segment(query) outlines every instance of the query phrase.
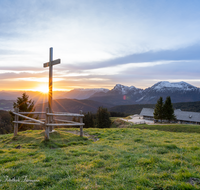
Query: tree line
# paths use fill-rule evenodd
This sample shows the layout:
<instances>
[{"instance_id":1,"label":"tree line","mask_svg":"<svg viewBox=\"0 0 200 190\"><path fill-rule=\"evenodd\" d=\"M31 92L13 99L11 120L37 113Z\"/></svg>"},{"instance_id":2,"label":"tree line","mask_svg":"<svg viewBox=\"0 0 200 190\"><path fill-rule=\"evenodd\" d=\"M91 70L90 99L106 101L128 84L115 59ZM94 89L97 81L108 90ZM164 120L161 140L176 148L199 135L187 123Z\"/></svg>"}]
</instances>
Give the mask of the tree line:
<instances>
[{"instance_id":1,"label":"tree line","mask_svg":"<svg viewBox=\"0 0 200 190\"><path fill-rule=\"evenodd\" d=\"M83 120L84 126L84 128L110 128L112 123L110 119L111 115L112 114L106 109L108 108L99 107L96 114L89 112L84 114ZM74 117L72 120L76 122L80 122L79 121L78 119ZM116 113L116 115L119 115L119 113ZM115 113L111 113L113 114L115 115Z\"/></svg>"}]
</instances>

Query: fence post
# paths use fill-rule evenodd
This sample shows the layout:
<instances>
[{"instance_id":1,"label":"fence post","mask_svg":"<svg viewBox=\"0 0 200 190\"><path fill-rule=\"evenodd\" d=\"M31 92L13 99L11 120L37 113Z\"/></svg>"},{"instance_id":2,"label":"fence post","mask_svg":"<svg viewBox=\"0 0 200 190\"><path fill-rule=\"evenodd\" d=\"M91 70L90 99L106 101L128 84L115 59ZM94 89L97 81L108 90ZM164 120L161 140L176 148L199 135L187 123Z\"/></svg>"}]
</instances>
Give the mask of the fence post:
<instances>
[{"instance_id":1,"label":"fence post","mask_svg":"<svg viewBox=\"0 0 200 190\"><path fill-rule=\"evenodd\" d=\"M49 113L49 108L46 108L45 122L45 136L45 140L49 140L49 126L46 125L47 124L49 123L49 116L46 114Z\"/></svg>"},{"instance_id":2,"label":"fence post","mask_svg":"<svg viewBox=\"0 0 200 190\"><path fill-rule=\"evenodd\" d=\"M49 116L49 123L53 123L53 116ZM54 128L54 126L49 126L49 131L52 132L53 132Z\"/></svg>"},{"instance_id":3,"label":"fence post","mask_svg":"<svg viewBox=\"0 0 200 190\"><path fill-rule=\"evenodd\" d=\"M18 130L18 123L15 123L14 126L14 136L17 136ZM17 115L15 115L15 121L18 122L18 120L19 116ZM18 113L19 113L19 108L15 108L15 112Z\"/></svg>"},{"instance_id":4,"label":"fence post","mask_svg":"<svg viewBox=\"0 0 200 190\"><path fill-rule=\"evenodd\" d=\"M81 124L80 129L80 136L83 137L83 126ZM83 117L80 117L80 123L83 123ZM80 110L80 114L82 114L82 110Z\"/></svg>"}]
</instances>

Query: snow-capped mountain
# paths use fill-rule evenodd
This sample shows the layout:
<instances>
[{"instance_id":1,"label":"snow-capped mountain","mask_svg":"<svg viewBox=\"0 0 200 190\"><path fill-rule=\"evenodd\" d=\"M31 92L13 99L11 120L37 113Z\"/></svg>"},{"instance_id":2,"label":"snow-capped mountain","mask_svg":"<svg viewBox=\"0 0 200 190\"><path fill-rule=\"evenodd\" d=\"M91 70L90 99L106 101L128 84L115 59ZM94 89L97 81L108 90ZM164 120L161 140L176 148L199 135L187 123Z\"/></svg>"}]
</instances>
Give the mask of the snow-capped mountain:
<instances>
[{"instance_id":1,"label":"snow-capped mountain","mask_svg":"<svg viewBox=\"0 0 200 190\"><path fill-rule=\"evenodd\" d=\"M182 81L181 82L171 83L167 81L162 81L160 82L159 82L152 86L151 89L156 90L154 91L160 92L168 90L172 91L176 90L175 91L177 90L178 91L191 91L196 89L198 88L194 86Z\"/></svg>"},{"instance_id":2,"label":"snow-capped mountain","mask_svg":"<svg viewBox=\"0 0 200 190\"><path fill-rule=\"evenodd\" d=\"M143 103L156 103L158 99L158 98L162 96L164 100L167 96L170 96L172 100L173 103L178 102L182 102L199 101L200 99L199 94L200 96L200 89L194 86L182 81L181 82L171 83L167 81L162 81L155 84L151 87L146 89L143 91L143 96L139 99L135 101L140 104Z\"/></svg>"},{"instance_id":3,"label":"snow-capped mountain","mask_svg":"<svg viewBox=\"0 0 200 190\"><path fill-rule=\"evenodd\" d=\"M130 87L119 84L118 84L111 90L105 93L96 93L89 98L89 99L97 101L109 103L113 103L115 105L140 104L155 104L161 95L165 101L166 96L170 96L173 103L180 102L189 102L200 101L200 89L192 85L182 81L181 82L171 83L167 81L161 81L148 88L144 89L140 89L133 86Z\"/></svg>"},{"instance_id":4,"label":"snow-capped mountain","mask_svg":"<svg viewBox=\"0 0 200 190\"><path fill-rule=\"evenodd\" d=\"M128 94L128 93L142 90L142 89L137 88L133 86L130 86L130 87L119 84L115 84L117 85L110 91L117 92L118 92L118 93L123 95Z\"/></svg>"}]
</instances>

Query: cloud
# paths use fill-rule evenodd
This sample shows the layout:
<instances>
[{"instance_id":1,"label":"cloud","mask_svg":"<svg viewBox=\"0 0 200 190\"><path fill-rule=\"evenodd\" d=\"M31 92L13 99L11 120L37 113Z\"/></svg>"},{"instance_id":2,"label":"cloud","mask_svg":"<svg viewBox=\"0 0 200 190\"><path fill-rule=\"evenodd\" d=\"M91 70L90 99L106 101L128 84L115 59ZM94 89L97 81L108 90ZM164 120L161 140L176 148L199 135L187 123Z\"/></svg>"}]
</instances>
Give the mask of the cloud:
<instances>
[{"instance_id":1,"label":"cloud","mask_svg":"<svg viewBox=\"0 0 200 190\"><path fill-rule=\"evenodd\" d=\"M101 84L105 87L106 84L110 89L117 83L129 85L133 85L139 87L145 88L152 85L156 82L164 80L165 81L185 81L199 86L200 82L199 81L199 74L200 70L199 65L200 61L195 61L191 60L185 61L186 60L181 61L171 61L149 62L137 64L126 64L118 66L113 66L105 68L87 70L83 70L80 72L86 75L79 74L81 75L79 77L78 73L76 76L64 74L61 75L64 81L71 81L71 86L78 81L80 86L84 80L84 84L87 82L89 86L91 80L89 79L93 78L93 84L94 84L100 81L95 81L95 78L102 78Z\"/></svg>"},{"instance_id":2,"label":"cloud","mask_svg":"<svg viewBox=\"0 0 200 190\"><path fill-rule=\"evenodd\" d=\"M73 86L77 86L86 85L90 86L100 84L104 86L110 87L116 83L130 84L133 83L144 86L151 81L165 79L176 80L181 79L194 80L198 78L200 54L200 37L199 33L200 27L199 23L200 17L198 8L200 4L198 1L192 3L184 1L160 1L156 0L126 1L119 0L113 1L101 0L103 1L83 0L59 0L55 1L51 0L32 1L22 0L14 1L0 1L0 41L1 45L0 56L0 78L8 81L13 79L14 86L16 86L16 80L28 79L33 81L37 78L48 77L48 68L43 68L43 64L49 60L49 47L54 47L54 59L61 58L61 64L55 66L53 71L54 77L62 81L55 82L56 85L66 86L66 84ZM72 84L66 82L71 80Z\"/></svg>"},{"instance_id":3,"label":"cloud","mask_svg":"<svg viewBox=\"0 0 200 190\"><path fill-rule=\"evenodd\" d=\"M157 51L161 49L165 49L176 48L182 46L187 46L195 41L199 40L198 28L195 22L198 18L194 18L192 11L190 14L190 19L185 21L176 15L180 15L184 12L185 7L181 10L177 10L169 14L168 10L171 4L165 2L161 3L144 1L140 2L134 1L100 1L96 2L92 1L28 1L16 0L14 4L10 3L3 3L2 8L0 24L2 30L7 32L0 34L0 38L3 42L3 46L17 50L27 50L30 57L34 54L42 60L46 60L48 49L52 45L55 49L55 53L58 52L64 63L69 64L80 65L85 62L91 63L125 56L140 52ZM34 63L28 56L21 56L21 61L17 64L24 64L28 61L32 64L37 64L39 67L39 61ZM7 58L10 65L13 63ZM148 6L152 6L150 11ZM181 6L185 5L182 1ZM173 5L178 6L175 2ZM190 27L186 27L189 23Z\"/></svg>"},{"instance_id":4,"label":"cloud","mask_svg":"<svg viewBox=\"0 0 200 190\"><path fill-rule=\"evenodd\" d=\"M77 65L68 65L68 68L73 69L92 69L108 67L113 66L119 66L124 64L135 63L135 67L141 67L136 65L139 64L147 62L149 63L149 66L151 66L150 62L152 62L152 66L154 64L153 62L159 61L163 61L163 64L165 64L165 61L179 61L184 60L182 61L189 60L200 60L200 53L199 55L200 49L200 44L196 44L191 46L172 50L149 51L148 52L140 53L136 53L129 55L121 57L118 57L114 59L111 59L103 61L88 63L84 63L81 65L75 66Z\"/></svg>"}]
</instances>

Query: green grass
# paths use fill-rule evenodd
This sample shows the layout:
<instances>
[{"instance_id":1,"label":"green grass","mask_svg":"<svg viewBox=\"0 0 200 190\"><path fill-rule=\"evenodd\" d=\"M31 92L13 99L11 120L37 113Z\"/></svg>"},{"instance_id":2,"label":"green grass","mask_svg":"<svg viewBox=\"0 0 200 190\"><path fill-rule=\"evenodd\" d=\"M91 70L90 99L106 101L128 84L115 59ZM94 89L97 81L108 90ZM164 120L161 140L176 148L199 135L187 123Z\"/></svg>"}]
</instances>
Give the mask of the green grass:
<instances>
[{"instance_id":1,"label":"green grass","mask_svg":"<svg viewBox=\"0 0 200 190\"><path fill-rule=\"evenodd\" d=\"M1 169L0 178L0 189L44 189L48 190L85 189L120 189L118 190L147 189L158 190L165 189L169 190L192 189L200 189L200 185L196 184L192 185L187 181L192 178L196 178L200 179L200 134L190 133L185 133L167 132L155 130L132 128L89 129L84 129L84 131L100 139L95 142L67 132L68 129L61 128L57 129L57 133L50 134L50 141L44 141L44 135L43 131L30 131L20 132L16 138L13 138L13 134L0 135L0 165ZM71 128L69 130L78 130Z\"/></svg>"},{"instance_id":2,"label":"green grass","mask_svg":"<svg viewBox=\"0 0 200 190\"><path fill-rule=\"evenodd\" d=\"M133 127L131 126L133 125L128 122L124 120L121 120L126 118L117 117L113 119L112 122L111 128L122 128Z\"/></svg>"},{"instance_id":3,"label":"green grass","mask_svg":"<svg viewBox=\"0 0 200 190\"><path fill-rule=\"evenodd\" d=\"M116 120L116 119L125 118L123 117L110 117L110 119L112 122Z\"/></svg>"},{"instance_id":4,"label":"green grass","mask_svg":"<svg viewBox=\"0 0 200 190\"><path fill-rule=\"evenodd\" d=\"M131 116L126 116L128 117L123 118L128 120L131 119L133 118Z\"/></svg>"},{"instance_id":5,"label":"green grass","mask_svg":"<svg viewBox=\"0 0 200 190\"><path fill-rule=\"evenodd\" d=\"M128 117L110 117L110 119L112 122L119 119L124 119L129 120L127 119L132 119L132 117L130 116L126 116Z\"/></svg>"},{"instance_id":6,"label":"green grass","mask_svg":"<svg viewBox=\"0 0 200 190\"><path fill-rule=\"evenodd\" d=\"M178 132L195 133L200 133L200 125L192 125L184 124L186 125L180 124L171 124L157 125L153 125L141 124L137 125L129 124L129 127L134 128L144 129L155 130L163 131Z\"/></svg>"}]
</instances>

